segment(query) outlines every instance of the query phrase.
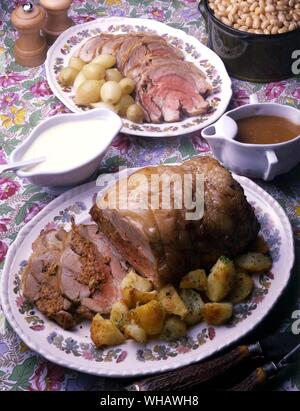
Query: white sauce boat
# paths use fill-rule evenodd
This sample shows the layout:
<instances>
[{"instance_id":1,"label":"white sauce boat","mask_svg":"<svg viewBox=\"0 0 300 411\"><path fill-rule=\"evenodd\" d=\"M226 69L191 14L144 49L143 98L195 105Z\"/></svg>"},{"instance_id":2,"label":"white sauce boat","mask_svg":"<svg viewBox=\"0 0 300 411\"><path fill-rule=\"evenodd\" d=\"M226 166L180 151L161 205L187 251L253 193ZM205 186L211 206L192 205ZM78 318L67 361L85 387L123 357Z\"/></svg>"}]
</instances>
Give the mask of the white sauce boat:
<instances>
[{"instance_id":1,"label":"white sauce boat","mask_svg":"<svg viewBox=\"0 0 300 411\"><path fill-rule=\"evenodd\" d=\"M274 144L248 144L240 142L235 139L238 129L236 121L243 118L261 115L283 117L300 126L300 110L290 106L272 103L259 103L257 104L250 104L239 107L226 113L213 125L207 127L202 130L202 135L209 143L216 158L224 164L229 169L238 174L253 178L260 178L267 181L274 179L278 175L288 172L300 162L300 135L291 140L285 142Z\"/></svg>"},{"instance_id":2,"label":"white sauce boat","mask_svg":"<svg viewBox=\"0 0 300 411\"><path fill-rule=\"evenodd\" d=\"M10 157L10 163L22 161L25 154L35 141L50 128L67 123L72 123L76 128L76 121L87 122L94 120L99 120L100 126L100 119L105 127L99 127L99 145L95 145L89 158L85 158L82 162L80 159L80 152L78 158L78 163L74 166L58 171L39 170L34 168L26 168L16 171L18 177L28 179L30 182L39 186L52 187L57 187L73 185L80 183L86 180L96 171L99 166L100 161L109 145L122 127L122 121L118 115L108 109L100 108L76 114L65 114L57 115L43 121L35 128L24 142L14 150ZM81 140L82 148L88 142L88 135L82 135ZM66 156L72 156L72 144L64 155ZM56 150L60 150L59 143ZM73 156L75 154L73 149Z\"/></svg>"}]
</instances>

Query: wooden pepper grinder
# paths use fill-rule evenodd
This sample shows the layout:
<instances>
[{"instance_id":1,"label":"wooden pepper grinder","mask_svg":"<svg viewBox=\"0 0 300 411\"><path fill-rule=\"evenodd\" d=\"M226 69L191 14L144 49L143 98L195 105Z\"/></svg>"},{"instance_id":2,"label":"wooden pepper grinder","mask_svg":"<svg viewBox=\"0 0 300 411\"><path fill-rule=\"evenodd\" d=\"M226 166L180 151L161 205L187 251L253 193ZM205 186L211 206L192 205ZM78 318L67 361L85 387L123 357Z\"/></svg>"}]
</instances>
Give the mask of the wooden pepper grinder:
<instances>
[{"instance_id":1,"label":"wooden pepper grinder","mask_svg":"<svg viewBox=\"0 0 300 411\"><path fill-rule=\"evenodd\" d=\"M40 65L45 61L47 50L47 45L45 39L41 34L40 31L44 24L46 16L46 14L43 8L37 5L34 5L29 2L16 8L13 12L11 18L12 25L19 31L19 37L15 43L14 50L15 61L19 64L26 67L35 67Z\"/></svg>"},{"instance_id":2,"label":"wooden pepper grinder","mask_svg":"<svg viewBox=\"0 0 300 411\"><path fill-rule=\"evenodd\" d=\"M46 11L47 15L46 22L43 30L46 40L49 45L53 43L59 35L72 25L74 24L72 20L68 17L68 11L73 0L40 0L40 4L43 6Z\"/></svg>"}]
</instances>

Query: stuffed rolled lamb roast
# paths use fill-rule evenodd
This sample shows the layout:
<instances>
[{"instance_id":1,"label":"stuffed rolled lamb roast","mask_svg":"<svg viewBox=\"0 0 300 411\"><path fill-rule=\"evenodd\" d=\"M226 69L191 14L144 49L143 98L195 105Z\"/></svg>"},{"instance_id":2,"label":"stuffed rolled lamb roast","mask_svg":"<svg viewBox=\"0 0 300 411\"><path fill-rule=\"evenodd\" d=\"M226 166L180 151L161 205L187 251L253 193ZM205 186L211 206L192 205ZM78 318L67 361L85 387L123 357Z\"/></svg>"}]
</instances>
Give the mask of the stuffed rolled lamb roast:
<instances>
[{"instance_id":1,"label":"stuffed rolled lamb roast","mask_svg":"<svg viewBox=\"0 0 300 411\"><path fill-rule=\"evenodd\" d=\"M222 255L233 257L243 252L256 237L260 227L251 206L247 201L242 187L223 166L211 157L204 157L188 161L179 166L163 165L143 168L137 171L132 175L121 179L111 186L92 208L90 212L92 218L125 260L144 276L152 280L157 288L168 282L177 282L185 273L194 268L212 265ZM103 203L103 199L107 199L113 189L117 193L122 192L121 187L127 183L127 194L129 198L136 188L137 177L132 180L132 176L143 175L149 183L152 174L162 175L168 173L183 176L187 174L202 174L204 178L204 214L201 218L194 220L186 219L186 208L180 208L163 209L163 207L143 209L133 206L132 202L129 208L120 207L117 201L105 208L98 205ZM142 185L141 192L145 191L146 187ZM170 193L174 196L174 191Z\"/></svg>"}]
</instances>

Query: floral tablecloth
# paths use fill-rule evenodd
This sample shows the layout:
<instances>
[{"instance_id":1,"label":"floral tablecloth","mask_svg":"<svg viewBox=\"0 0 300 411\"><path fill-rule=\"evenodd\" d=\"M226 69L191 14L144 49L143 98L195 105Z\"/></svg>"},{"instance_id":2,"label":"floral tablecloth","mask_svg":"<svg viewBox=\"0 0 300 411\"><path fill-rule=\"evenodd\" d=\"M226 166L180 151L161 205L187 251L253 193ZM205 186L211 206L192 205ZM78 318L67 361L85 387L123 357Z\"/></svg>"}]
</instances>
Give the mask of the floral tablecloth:
<instances>
[{"instance_id":1,"label":"floral tablecloth","mask_svg":"<svg viewBox=\"0 0 300 411\"><path fill-rule=\"evenodd\" d=\"M43 118L68 111L53 95L47 84L44 67L25 69L14 62L12 50L15 38L15 33L10 24L10 15L15 6L23 2L16 0L1 0L0 5L0 164L6 163L10 153ZM6 321L0 307L0 390L93 390L118 389L125 385L123 380L98 378L64 369L45 360L30 350L17 336ZM144 17L161 21L188 32L205 43L207 39L204 23L197 8L198 2L194 0L154 1L149 0L74 0L71 10L71 16L75 23L83 23L102 16ZM201 138L199 132L188 136L169 139L160 139L138 138L120 135L113 142L100 166L100 171L113 171L121 165L128 167L179 161L200 153L209 152L209 147ZM47 204L51 201L52 197L35 186L17 178L13 173L8 172L0 175L0 274L9 247L22 227ZM292 312L300 308L299 265L300 243L300 166L288 174L275 180L272 184L259 183L277 199L289 215L294 231L297 256L297 264L289 288L271 315L257 331L257 337L261 335L262 330L272 330L278 325L282 331L290 328L292 323ZM263 85L233 80L234 96L230 105L237 106L247 103L250 93L256 93L260 101L270 101L283 103L300 108L300 78ZM300 390L300 367L294 367L274 382L268 388L282 390Z\"/></svg>"}]
</instances>

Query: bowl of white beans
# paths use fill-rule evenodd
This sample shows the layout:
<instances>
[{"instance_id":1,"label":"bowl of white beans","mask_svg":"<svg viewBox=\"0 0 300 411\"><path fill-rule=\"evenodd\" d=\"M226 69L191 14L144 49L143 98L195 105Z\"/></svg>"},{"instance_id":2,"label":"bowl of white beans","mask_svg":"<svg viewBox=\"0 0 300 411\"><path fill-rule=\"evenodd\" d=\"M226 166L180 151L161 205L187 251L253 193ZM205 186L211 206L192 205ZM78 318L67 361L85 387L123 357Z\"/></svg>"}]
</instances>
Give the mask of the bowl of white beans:
<instances>
[{"instance_id":1,"label":"bowl of white beans","mask_svg":"<svg viewBox=\"0 0 300 411\"><path fill-rule=\"evenodd\" d=\"M199 4L199 8L206 22L208 34L208 46L212 49L222 58L230 75L245 80L257 82L263 82L276 81L291 77L296 74L293 69L297 50L300 50L300 0L202 0Z\"/></svg>"}]
</instances>

